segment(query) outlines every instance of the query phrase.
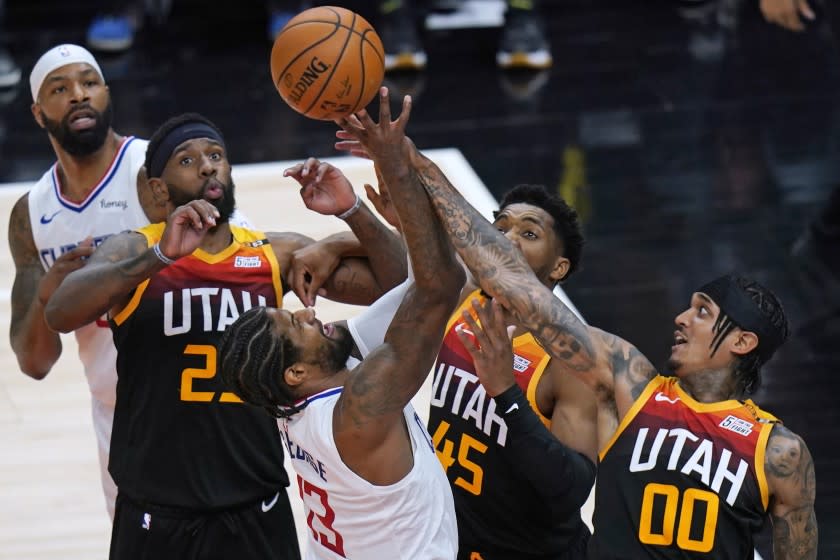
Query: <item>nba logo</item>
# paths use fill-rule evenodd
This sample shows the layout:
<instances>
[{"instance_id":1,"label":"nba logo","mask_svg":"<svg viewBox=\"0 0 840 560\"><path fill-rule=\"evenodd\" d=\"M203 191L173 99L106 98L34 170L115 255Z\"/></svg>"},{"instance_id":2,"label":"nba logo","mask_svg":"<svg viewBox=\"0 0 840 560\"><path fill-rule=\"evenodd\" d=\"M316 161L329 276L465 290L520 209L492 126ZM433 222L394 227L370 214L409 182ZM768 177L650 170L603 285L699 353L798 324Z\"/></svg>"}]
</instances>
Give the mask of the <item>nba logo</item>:
<instances>
[{"instance_id":1,"label":"nba logo","mask_svg":"<svg viewBox=\"0 0 840 560\"><path fill-rule=\"evenodd\" d=\"M141 527L146 530L150 530L151 516L149 513L144 513L143 518L143 523Z\"/></svg>"},{"instance_id":2,"label":"nba logo","mask_svg":"<svg viewBox=\"0 0 840 560\"><path fill-rule=\"evenodd\" d=\"M63 57L67 57L71 54L69 50L66 46L63 46L59 48L59 54Z\"/></svg>"}]
</instances>

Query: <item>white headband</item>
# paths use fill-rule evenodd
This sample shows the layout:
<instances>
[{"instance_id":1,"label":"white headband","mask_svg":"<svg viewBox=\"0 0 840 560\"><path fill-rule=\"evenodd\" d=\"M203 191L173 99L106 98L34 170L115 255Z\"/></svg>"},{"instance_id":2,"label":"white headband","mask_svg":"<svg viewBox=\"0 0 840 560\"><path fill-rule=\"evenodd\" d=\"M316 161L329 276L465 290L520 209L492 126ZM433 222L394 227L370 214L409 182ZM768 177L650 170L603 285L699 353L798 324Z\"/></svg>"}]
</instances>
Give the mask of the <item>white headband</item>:
<instances>
[{"instance_id":1,"label":"white headband","mask_svg":"<svg viewBox=\"0 0 840 560\"><path fill-rule=\"evenodd\" d=\"M90 52L84 48L80 46L72 44L62 44L51 49L42 55L35 65L30 75L30 84L33 101L37 100L38 93L44 81L51 72L64 66L76 63L86 63L93 67L104 81L104 77L98 63Z\"/></svg>"}]
</instances>

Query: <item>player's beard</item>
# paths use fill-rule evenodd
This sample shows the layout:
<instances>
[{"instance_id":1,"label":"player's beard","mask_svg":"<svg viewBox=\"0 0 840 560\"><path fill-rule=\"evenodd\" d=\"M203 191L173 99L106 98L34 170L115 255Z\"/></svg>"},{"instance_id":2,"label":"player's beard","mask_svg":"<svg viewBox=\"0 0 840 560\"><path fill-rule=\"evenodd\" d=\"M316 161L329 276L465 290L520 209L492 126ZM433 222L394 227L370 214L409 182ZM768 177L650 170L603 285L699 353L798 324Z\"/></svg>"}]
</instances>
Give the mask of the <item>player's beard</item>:
<instances>
[{"instance_id":1,"label":"player's beard","mask_svg":"<svg viewBox=\"0 0 840 560\"><path fill-rule=\"evenodd\" d=\"M227 222L232 214L236 207L235 198L235 186L232 177L227 184L215 179L217 181L223 185L223 197L212 200L208 200L219 212L220 216L216 220L216 224ZM171 182L167 183L169 187L171 202L176 208L197 199L205 199L205 192L209 187L211 179L207 179L202 187L200 194L197 197L186 194L181 188Z\"/></svg>"},{"instance_id":2,"label":"player's beard","mask_svg":"<svg viewBox=\"0 0 840 560\"><path fill-rule=\"evenodd\" d=\"M336 372L345 368L347 360L351 354L354 344L352 336L348 329L338 325L334 325L334 333L330 340L330 344L323 349L320 359L322 367L327 371Z\"/></svg>"},{"instance_id":3,"label":"player's beard","mask_svg":"<svg viewBox=\"0 0 840 560\"><path fill-rule=\"evenodd\" d=\"M104 144L111 126L113 109L110 98L106 107L101 113L97 111L88 104L76 107L59 121L52 120L42 114L44 126L49 134L54 137L63 150L72 156L81 157L91 155L100 149ZM95 125L91 128L75 132L70 126L70 119L81 107L90 111L94 114Z\"/></svg>"}]
</instances>

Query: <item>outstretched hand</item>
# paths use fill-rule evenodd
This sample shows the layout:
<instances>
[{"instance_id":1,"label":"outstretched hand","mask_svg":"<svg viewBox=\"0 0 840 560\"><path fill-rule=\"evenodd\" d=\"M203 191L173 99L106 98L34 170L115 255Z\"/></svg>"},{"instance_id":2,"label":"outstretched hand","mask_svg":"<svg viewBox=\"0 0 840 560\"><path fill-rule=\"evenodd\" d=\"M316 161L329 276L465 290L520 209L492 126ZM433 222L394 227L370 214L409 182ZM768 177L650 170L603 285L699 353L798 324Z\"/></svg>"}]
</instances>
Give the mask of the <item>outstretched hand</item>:
<instances>
[{"instance_id":1,"label":"outstretched hand","mask_svg":"<svg viewBox=\"0 0 840 560\"><path fill-rule=\"evenodd\" d=\"M58 257L39 282L38 291L38 298L41 304L45 306L52 295L66 276L72 272L81 268L86 264L87 258L91 256L95 249L92 237L88 237L74 248L64 253Z\"/></svg>"},{"instance_id":2,"label":"outstretched hand","mask_svg":"<svg viewBox=\"0 0 840 560\"><path fill-rule=\"evenodd\" d=\"M323 286L339 265L342 260L335 253L326 249L322 243L316 242L293 252L288 276L290 280L291 288L295 294L306 307L314 307L318 296L327 296L327 291Z\"/></svg>"},{"instance_id":3,"label":"outstretched hand","mask_svg":"<svg viewBox=\"0 0 840 560\"><path fill-rule=\"evenodd\" d=\"M220 216L218 209L206 200L198 199L179 207L169 216L161 239L159 243L160 249L164 256L174 260L190 254L200 245L201 241L208 231L217 225L216 219Z\"/></svg>"},{"instance_id":4,"label":"outstretched hand","mask_svg":"<svg viewBox=\"0 0 840 560\"><path fill-rule=\"evenodd\" d=\"M412 101L410 96L404 96L401 113L396 120L391 120L390 98L387 87L381 87L379 93L379 122L374 122L365 110L336 121L342 130L336 131L336 135L341 141L335 143L336 149L361 157L372 159L381 166L390 161L397 161L405 140L406 142L405 130L411 111Z\"/></svg>"},{"instance_id":5,"label":"outstretched hand","mask_svg":"<svg viewBox=\"0 0 840 560\"><path fill-rule=\"evenodd\" d=\"M816 16L807 0L760 0L760 9L766 21L773 23L794 32L801 32L805 30L805 25L802 18L813 22Z\"/></svg>"},{"instance_id":6,"label":"outstretched hand","mask_svg":"<svg viewBox=\"0 0 840 560\"><path fill-rule=\"evenodd\" d=\"M398 215L392 201L386 184L377 165L374 163L374 170L377 178L378 186L378 191L368 184L363 185L368 199L380 215L393 227L398 231L401 231L401 226Z\"/></svg>"},{"instance_id":7,"label":"outstretched hand","mask_svg":"<svg viewBox=\"0 0 840 560\"><path fill-rule=\"evenodd\" d=\"M311 210L324 215L339 215L351 208L356 200L356 195L349 181L341 171L329 163L322 162L315 158L310 157L303 163L284 170L283 176L294 178L301 185L300 194L306 207Z\"/></svg>"},{"instance_id":8,"label":"outstretched hand","mask_svg":"<svg viewBox=\"0 0 840 560\"><path fill-rule=\"evenodd\" d=\"M474 298L471 303L478 322L467 309L462 314L465 325L456 326L456 334L473 360L479 380L489 396L495 397L514 385L515 381L513 373L513 352L511 338L514 329L506 327L502 305L496 300L488 300L483 304Z\"/></svg>"}]
</instances>

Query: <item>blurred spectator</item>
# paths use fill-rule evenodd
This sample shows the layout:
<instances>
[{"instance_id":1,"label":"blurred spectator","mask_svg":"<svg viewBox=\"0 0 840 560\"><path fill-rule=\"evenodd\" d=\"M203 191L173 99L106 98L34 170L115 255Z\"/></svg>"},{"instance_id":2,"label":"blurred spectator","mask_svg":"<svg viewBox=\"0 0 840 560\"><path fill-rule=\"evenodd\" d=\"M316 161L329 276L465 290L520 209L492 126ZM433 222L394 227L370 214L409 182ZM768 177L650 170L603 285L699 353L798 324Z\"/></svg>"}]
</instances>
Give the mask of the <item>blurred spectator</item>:
<instances>
[{"instance_id":1,"label":"blurred spectator","mask_svg":"<svg viewBox=\"0 0 840 560\"><path fill-rule=\"evenodd\" d=\"M20 82L21 76L21 71L8 50L5 44L0 43L0 88L10 88L15 86ZM4 18L5 20L5 0L0 0L0 40L5 36Z\"/></svg>"},{"instance_id":2,"label":"blurred spectator","mask_svg":"<svg viewBox=\"0 0 840 560\"><path fill-rule=\"evenodd\" d=\"M267 0L268 13L268 38L273 41L285 25L296 15L302 11L312 7L312 2L305 0ZM341 5L340 2L336 5Z\"/></svg>"},{"instance_id":3,"label":"blurred spectator","mask_svg":"<svg viewBox=\"0 0 840 560\"><path fill-rule=\"evenodd\" d=\"M552 65L552 58L549 44L541 21L538 16L538 0L507 0L505 22L496 56L497 65L502 68L546 69ZM425 68L427 60L425 51L418 37L416 26L416 12L411 0L385 0L380 3L379 8L382 19L379 29L385 50L385 70L419 70Z\"/></svg>"},{"instance_id":4,"label":"blurred spectator","mask_svg":"<svg viewBox=\"0 0 840 560\"><path fill-rule=\"evenodd\" d=\"M814 1L802 0L760 0L760 8L763 15L768 22L778 25L792 31L799 32L806 30L806 22L813 21L816 19L816 14L811 5Z\"/></svg>"},{"instance_id":5,"label":"blurred spectator","mask_svg":"<svg viewBox=\"0 0 840 560\"><path fill-rule=\"evenodd\" d=\"M135 34L142 24L145 14L145 8L143 0L115 0L107 3L107 9L95 17L89 25L86 37L87 45L92 49L105 52L123 52L129 49L133 44Z\"/></svg>"}]
</instances>

